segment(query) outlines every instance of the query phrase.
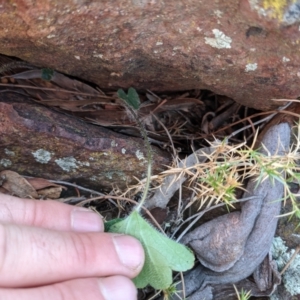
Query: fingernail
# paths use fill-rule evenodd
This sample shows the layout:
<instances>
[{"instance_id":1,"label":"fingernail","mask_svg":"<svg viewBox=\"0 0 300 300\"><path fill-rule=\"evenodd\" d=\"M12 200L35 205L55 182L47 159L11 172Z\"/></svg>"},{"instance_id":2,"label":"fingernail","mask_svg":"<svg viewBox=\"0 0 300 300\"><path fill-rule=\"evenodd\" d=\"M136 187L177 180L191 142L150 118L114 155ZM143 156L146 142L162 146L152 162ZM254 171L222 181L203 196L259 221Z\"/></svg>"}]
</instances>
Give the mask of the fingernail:
<instances>
[{"instance_id":1,"label":"fingernail","mask_svg":"<svg viewBox=\"0 0 300 300\"><path fill-rule=\"evenodd\" d=\"M100 216L94 212L84 208L77 208L72 211L71 220L71 225L73 230L79 232L96 232L103 231L103 221L102 221Z\"/></svg>"},{"instance_id":2,"label":"fingernail","mask_svg":"<svg viewBox=\"0 0 300 300\"><path fill-rule=\"evenodd\" d=\"M137 290L131 280L125 277L119 276L111 276L113 277L102 278L98 280L101 294L105 300L116 300L133 299L131 300L137 299Z\"/></svg>"},{"instance_id":3,"label":"fingernail","mask_svg":"<svg viewBox=\"0 0 300 300\"><path fill-rule=\"evenodd\" d=\"M132 237L123 235L115 235L113 236L113 240L115 247L116 251L122 264L130 269L134 270L141 269L144 261L144 252L142 247L139 241Z\"/></svg>"}]
</instances>

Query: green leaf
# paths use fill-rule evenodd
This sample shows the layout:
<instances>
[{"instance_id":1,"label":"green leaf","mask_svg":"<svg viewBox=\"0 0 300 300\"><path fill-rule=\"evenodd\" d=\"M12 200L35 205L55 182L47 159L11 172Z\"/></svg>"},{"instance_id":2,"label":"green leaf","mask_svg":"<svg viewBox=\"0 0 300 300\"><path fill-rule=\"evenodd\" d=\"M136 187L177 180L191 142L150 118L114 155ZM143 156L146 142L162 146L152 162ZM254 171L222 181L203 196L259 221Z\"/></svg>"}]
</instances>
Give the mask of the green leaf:
<instances>
[{"instance_id":1,"label":"green leaf","mask_svg":"<svg viewBox=\"0 0 300 300\"><path fill-rule=\"evenodd\" d=\"M104 224L104 231L107 232L110 230L111 226L112 226L117 223L125 219L123 218L115 218L117 219L113 219L109 221L106 221Z\"/></svg>"},{"instance_id":2,"label":"green leaf","mask_svg":"<svg viewBox=\"0 0 300 300\"><path fill-rule=\"evenodd\" d=\"M128 98L126 93L125 93L123 89L119 89L117 92L117 93L119 97L120 98L127 102L127 98Z\"/></svg>"},{"instance_id":3,"label":"green leaf","mask_svg":"<svg viewBox=\"0 0 300 300\"><path fill-rule=\"evenodd\" d=\"M138 109L140 105L140 101L139 96L134 88L129 88L128 93L128 102L126 102L136 110Z\"/></svg>"},{"instance_id":4,"label":"green leaf","mask_svg":"<svg viewBox=\"0 0 300 300\"><path fill-rule=\"evenodd\" d=\"M123 90L124 89L119 89L117 92L119 98L123 99L128 105L136 110L138 109L140 105L140 101L139 96L134 88L129 88L128 92L128 96Z\"/></svg>"},{"instance_id":5,"label":"green leaf","mask_svg":"<svg viewBox=\"0 0 300 300\"><path fill-rule=\"evenodd\" d=\"M47 81L51 81L52 78L54 74L54 71L52 69L48 68L44 68L43 67L42 72L41 78Z\"/></svg>"},{"instance_id":6,"label":"green leaf","mask_svg":"<svg viewBox=\"0 0 300 300\"><path fill-rule=\"evenodd\" d=\"M157 231L135 211L134 211L125 219L112 225L109 230L111 232L122 233L130 235L138 239L144 247L145 255L145 263L141 273L133 280L137 288L142 288L149 284L156 289L167 289L172 283L172 270L177 271L186 271L192 268L194 264L194 256L191 250L181 244L175 242Z\"/></svg>"}]
</instances>

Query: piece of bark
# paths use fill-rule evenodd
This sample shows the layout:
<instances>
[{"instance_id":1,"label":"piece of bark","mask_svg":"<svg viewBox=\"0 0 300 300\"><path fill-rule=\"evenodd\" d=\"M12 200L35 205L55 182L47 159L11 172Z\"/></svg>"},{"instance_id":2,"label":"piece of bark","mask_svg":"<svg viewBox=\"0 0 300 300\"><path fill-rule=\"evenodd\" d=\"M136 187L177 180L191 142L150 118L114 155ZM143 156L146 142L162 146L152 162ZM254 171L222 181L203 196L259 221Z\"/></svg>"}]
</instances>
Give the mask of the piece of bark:
<instances>
[{"instance_id":1,"label":"piece of bark","mask_svg":"<svg viewBox=\"0 0 300 300\"><path fill-rule=\"evenodd\" d=\"M58 180L71 181L86 187L110 190L114 185L124 189L128 184L137 183L134 177L142 179L146 176L147 154L142 139L134 138L118 134L105 128L87 123L71 116L54 111L43 106L28 102L24 96L14 93L2 93L0 95L0 171L8 169L18 172L19 174ZM170 161L170 154L152 145L153 155L153 173L161 172Z\"/></svg>"},{"instance_id":2,"label":"piece of bark","mask_svg":"<svg viewBox=\"0 0 300 300\"><path fill-rule=\"evenodd\" d=\"M184 237L183 242L190 245L194 250L201 263L207 265L205 267L201 265L190 272L186 279L186 284L192 284L190 289L199 297L201 290L209 286L219 285L231 283L235 283L251 275L263 260L269 251L276 228L281 205L280 199L282 198L283 192L283 184L277 181L273 185L268 178L255 188L256 184L252 179L248 184L244 197L257 196L257 200L251 200L242 204L242 209L241 213L232 213L215 219L199 227ZM262 142L271 155L274 154L283 155L288 150L290 142L290 127L286 122L281 124L272 126L262 138ZM222 225L226 226L226 222L230 222L232 218L240 226L227 227L228 231L222 230ZM241 236L238 231L247 232L246 241L240 242ZM198 274L196 282L187 283L190 280L196 277L193 273ZM265 149L260 149L261 152L266 153ZM194 298L190 293L191 299L200 299Z\"/></svg>"},{"instance_id":3,"label":"piece of bark","mask_svg":"<svg viewBox=\"0 0 300 300\"><path fill-rule=\"evenodd\" d=\"M0 172L0 177L2 182L1 187L3 188L11 195L17 196L23 198L33 198L37 199L38 198L38 194L36 190L25 178L21 176L17 173L13 171L7 170L5 170Z\"/></svg>"},{"instance_id":4,"label":"piece of bark","mask_svg":"<svg viewBox=\"0 0 300 300\"><path fill-rule=\"evenodd\" d=\"M59 185L53 183L45 179L41 178L25 178L16 172L9 170L5 170L0 172L1 183L0 186L2 193L8 194L22 198L34 198L36 199L41 198L46 199L44 198L51 199L58 199L63 189L67 189L66 187Z\"/></svg>"},{"instance_id":5,"label":"piece of bark","mask_svg":"<svg viewBox=\"0 0 300 300\"><path fill-rule=\"evenodd\" d=\"M182 175L178 177L175 173L175 175L169 175L165 177L161 186L157 189L152 197L148 199L145 205L146 208L151 209L157 207L164 209L166 208L168 203L175 193L186 180L187 176ZM213 147L207 147L199 149L187 157L181 162L178 164L178 168L190 167L196 164L200 161L201 162L206 160L208 155L214 151Z\"/></svg>"},{"instance_id":6,"label":"piece of bark","mask_svg":"<svg viewBox=\"0 0 300 300\"><path fill-rule=\"evenodd\" d=\"M185 276L186 290L186 294L190 295L188 299L191 300L197 300L201 299L210 300L236 300L237 298L236 292L234 288L232 283L226 284L215 284L209 285L202 289L197 288L197 286L190 283L196 283L203 278L201 274L202 270L201 268L198 268L197 273L195 273L193 277ZM269 278L270 280L268 287L264 290L260 290L257 285L257 282L250 279L245 279L238 282L234 283L238 291L244 290L245 291L251 291L251 296L256 297L263 297L270 296L275 290L281 281L281 277L277 269L276 263L273 260L268 266L270 269L271 273ZM172 300L180 300L179 298L173 297ZM196 274L199 276L196 278Z\"/></svg>"}]
</instances>

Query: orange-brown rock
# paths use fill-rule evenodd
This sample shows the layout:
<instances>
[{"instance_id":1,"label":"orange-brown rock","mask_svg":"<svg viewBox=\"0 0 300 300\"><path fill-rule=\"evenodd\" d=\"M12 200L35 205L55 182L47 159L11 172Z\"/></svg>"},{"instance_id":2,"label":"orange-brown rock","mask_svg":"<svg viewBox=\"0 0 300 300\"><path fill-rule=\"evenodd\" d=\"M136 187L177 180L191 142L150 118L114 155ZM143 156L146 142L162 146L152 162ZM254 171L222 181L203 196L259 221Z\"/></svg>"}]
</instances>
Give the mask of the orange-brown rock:
<instances>
[{"instance_id":1,"label":"orange-brown rock","mask_svg":"<svg viewBox=\"0 0 300 300\"><path fill-rule=\"evenodd\" d=\"M159 91L166 90L207 89L230 97L247 106L263 109L267 109L273 106L272 98L294 98L300 95L300 76L299 33L300 8L299 1L232 0L222 1L176 0L172 1L142 0L99 1L47 0L41 1L17 0L1 2L0 53L18 57L40 67L50 67L59 71L91 81L104 88L115 87L130 87Z\"/></svg>"}]
</instances>

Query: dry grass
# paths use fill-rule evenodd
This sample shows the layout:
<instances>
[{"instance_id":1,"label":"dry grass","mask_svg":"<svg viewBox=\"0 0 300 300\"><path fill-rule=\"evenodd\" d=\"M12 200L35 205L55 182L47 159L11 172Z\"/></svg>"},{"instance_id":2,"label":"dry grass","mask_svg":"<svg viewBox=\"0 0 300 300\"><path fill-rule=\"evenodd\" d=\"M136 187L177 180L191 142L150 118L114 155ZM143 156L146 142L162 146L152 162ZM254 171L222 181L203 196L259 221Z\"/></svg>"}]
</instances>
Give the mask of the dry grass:
<instances>
[{"instance_id":1,"label":"dry grass","mask_svg":"<svg viewBox=\"0 0 300 300\"><path fill-rule=\"evenodd\" d=\"M285 191L283 199L274 199L274 201L285 201L290 198L293 209L286 215L295 216L300 219L300 209L295 197L298 197L290 189L289 182L300 183L300 168L298 165L300 157L299 151L300 147L300 127L298 123L292 131L295 132L294 141L286 155L277 155L263 154L254 149L255 138L251 146L247 146L246 143L234 144L229 144L226 140L210 142L210 153L203 151L202 155L206 156L206 160L197 163L189 167L184 166L178 167L178 156L174 160L174 165L167 170L151 178L153 189L158 188L167 177L173 176L170 186L183 177L188 178L188 186L192 191L193 196L185 206L182 206L180 214L191 205L196 203L200 209L204 210L223 204L232 207L238 201L237 196L237 190L244 190L243 183L247 178L253 177L257 177L257 185L268 178L272 181L280 181L284 186ZM127 196L143 191L145 180L141 180L136 185L130 187L121 196Z\"/></svg>"}]
</instances>

